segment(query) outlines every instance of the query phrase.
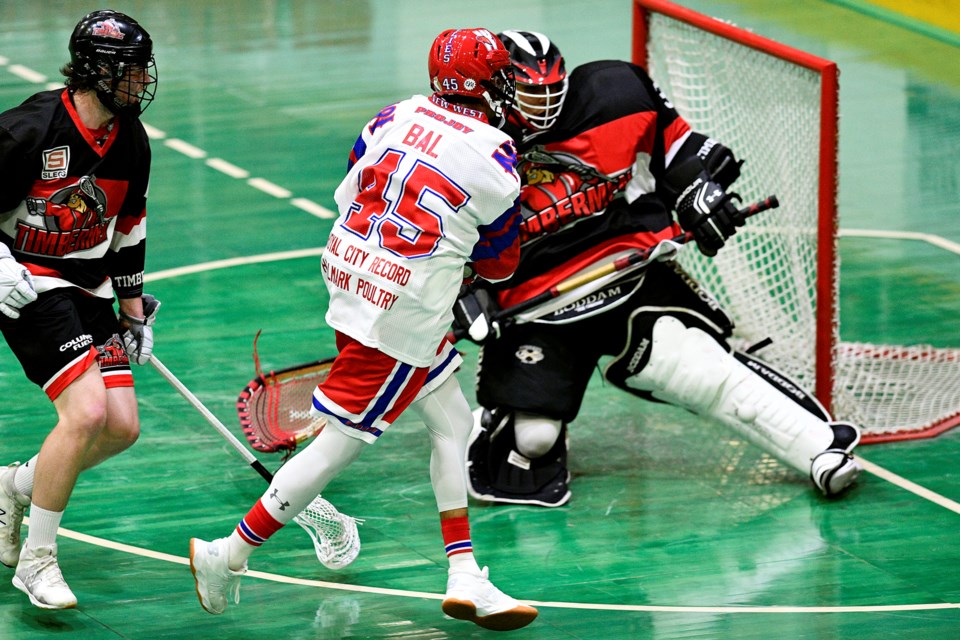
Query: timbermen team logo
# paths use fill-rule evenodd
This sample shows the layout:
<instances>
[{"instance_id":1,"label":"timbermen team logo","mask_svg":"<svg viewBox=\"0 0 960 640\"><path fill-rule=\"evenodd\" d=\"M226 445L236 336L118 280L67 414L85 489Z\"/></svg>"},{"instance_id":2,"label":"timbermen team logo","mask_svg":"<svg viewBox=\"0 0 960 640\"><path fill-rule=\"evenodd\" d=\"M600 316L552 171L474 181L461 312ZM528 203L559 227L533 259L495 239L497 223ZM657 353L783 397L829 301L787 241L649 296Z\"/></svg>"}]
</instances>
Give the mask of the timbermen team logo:
<instances>
[{"instance_id":1,"label":"timbermen team logo","mask_svg":"<svg viewBox=\"0 0 960 640\"><path fill-rule=\"evenodd\" d=\"M61 257L73 252L92 248L107 240L109 221L107 217L107 195L96 183L93 177L83 176L74 184L60 189L46 197L31 196L25 199L25 204L30 217L17 223L15 246L17 250L27 254ZM32 221L33 216L40 218L38 225Z\"/></svg>"}]
</instances>

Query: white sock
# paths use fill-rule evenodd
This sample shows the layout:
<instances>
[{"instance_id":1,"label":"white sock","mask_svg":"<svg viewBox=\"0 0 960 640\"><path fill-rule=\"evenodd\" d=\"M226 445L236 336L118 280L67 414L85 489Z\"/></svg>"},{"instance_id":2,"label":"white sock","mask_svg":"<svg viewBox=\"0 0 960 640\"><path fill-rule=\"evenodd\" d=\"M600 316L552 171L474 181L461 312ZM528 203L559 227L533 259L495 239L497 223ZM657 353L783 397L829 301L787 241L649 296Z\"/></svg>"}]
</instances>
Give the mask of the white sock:
<instances>
[{"instance_id":1,"label":"white sock","mask_svg":"<svg viewBox=\"0 0 960 640\"><path fill-rule=\"evenodd\" d=\"M480 574L481 570L477 562L473 553L459 553L448 557L449 563L449 573L460 572Z\"/></svg>"},{"instance_id":2,"label":"white sock","mask_svg":"<svg viewBox=\"0 0 960 640\"><path fill-rule=\"evenodd\" d=\"M32 497L33 486L34 482L34 475L39 453L25 463L16 468L16 472L14 476L14 487L19 493L28 497Z\"/></svg>"},{"instance_id":3,"label":"white sock","mask_svg":"<svg viewBox=\"0 0 960 640\"><path fill-rule=\"evenodd\" d=\"M49 546L56 543L57 533L64 511L57 512L49 511L41 508L36 505L32 505L29 514L30 521L27 541L30 547L34 549L41 547Z\"/></svg>"},{"instance_id":4,"label":"white sock","mask_svg":"<svg viewBox=\"0 0 960 640\"><path fill-rule=\"evenodd\" d=\"M227 539L228 555L228 567L233 571L239 571L258 547L248 544L239 534L235 529Z\"/></svg>"}]
</instances>

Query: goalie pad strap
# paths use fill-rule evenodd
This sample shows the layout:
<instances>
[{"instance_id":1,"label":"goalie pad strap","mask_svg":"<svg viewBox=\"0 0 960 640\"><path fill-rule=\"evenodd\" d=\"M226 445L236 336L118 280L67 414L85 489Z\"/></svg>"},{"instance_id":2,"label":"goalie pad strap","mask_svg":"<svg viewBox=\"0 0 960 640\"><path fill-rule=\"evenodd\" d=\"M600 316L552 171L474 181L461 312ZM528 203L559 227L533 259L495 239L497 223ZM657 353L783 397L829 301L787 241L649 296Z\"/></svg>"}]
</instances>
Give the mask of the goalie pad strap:
<instances>
[{"instance_id":1,"label":"goalie pad strap","mask_svg":"<svg viewBox=\"0 0 960 640\"><path fill-rule=\"evenodd\" d=\"M818 416L811 413L725 350L715 339L700 329L687 327L677 317L665 316L656 320L646 355L646 364L634 375L624 381L628 387L648 392L656 399L685 407L700 415L716 418L804 475L810 474L812 459L832 445L834 435L829 425Z\"/></svg>"}]
</instances>

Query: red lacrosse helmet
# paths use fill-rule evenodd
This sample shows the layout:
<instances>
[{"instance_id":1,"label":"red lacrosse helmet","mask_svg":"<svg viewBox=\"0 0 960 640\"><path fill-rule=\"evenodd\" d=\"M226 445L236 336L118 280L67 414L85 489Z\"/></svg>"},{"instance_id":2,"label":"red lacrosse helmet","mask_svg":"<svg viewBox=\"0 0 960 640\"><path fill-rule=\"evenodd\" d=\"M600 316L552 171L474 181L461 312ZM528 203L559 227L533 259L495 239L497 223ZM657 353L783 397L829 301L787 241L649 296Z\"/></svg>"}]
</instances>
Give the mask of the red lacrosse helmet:
<instances>
[{"instance_id":1,"label":"red lacrosse helmet","mask_svg":"<svg viewBox=\"0 0 960 640\"><path fill-rule=\"evenodd\" d=\"M515 93L513 69L508 52L498 38L487 29L477 28L473 29L450 29L438 34L430 50L428 65L432 88L438 94L448 99L453 95L484 100L502 123L506 109L512 105Z\"/></svg>"}]
</instances>

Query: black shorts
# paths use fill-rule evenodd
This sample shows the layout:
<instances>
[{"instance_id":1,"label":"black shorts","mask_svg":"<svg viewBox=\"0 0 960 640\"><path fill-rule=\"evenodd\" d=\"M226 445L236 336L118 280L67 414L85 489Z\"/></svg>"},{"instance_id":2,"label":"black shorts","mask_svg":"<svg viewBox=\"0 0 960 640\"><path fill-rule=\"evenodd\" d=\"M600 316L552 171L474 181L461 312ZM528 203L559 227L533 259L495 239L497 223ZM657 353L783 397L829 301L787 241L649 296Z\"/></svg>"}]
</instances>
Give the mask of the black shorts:
<instances>
[{"instance_id":1,"label":"black shorts","mask_svg":"<svg viewBox=\"0 0 960 640\"><path fill-rule=\"evenodd\" d=\"M532 323L513 325L504 330L500 338L484 346L481 352L477 375L477 400L483 406L491 409L497 407L534 413L565 422L572 422L578 413L591 376L601 357L605 355L618 355L626 345L630 317L634 310L643 307L689 309L707 317L728 331L733 327L722 310L712 307L692 288L697 286L673 263L654 262L647 269L643 285L622 304L598 315L568 324Z\"/></svg>"},{"instance_id":2,"label":"black shorts","mask_svg":"<svg viewBox=\"0 0 960 640\"><path fill-rule=\"evenodd\" d=\"M0 328L10 348L16 356L28 378L43 389L52 400L67 386L94 363L98 364L107 387L132 386L133 382L128 359L119 336L121 330L112 301L86 295L77 289L59 288L39 294L37 300L23 307L20 318L14 321L0 314Z\"/></svg>"}]
</instances>

